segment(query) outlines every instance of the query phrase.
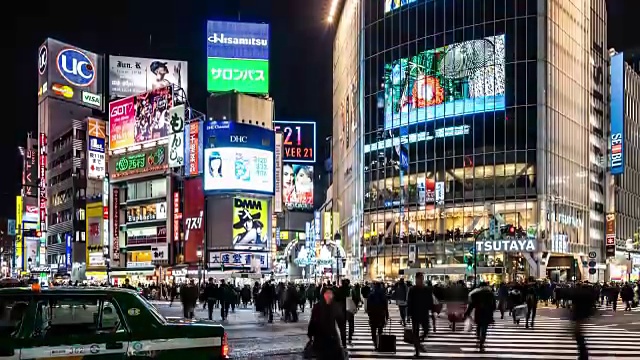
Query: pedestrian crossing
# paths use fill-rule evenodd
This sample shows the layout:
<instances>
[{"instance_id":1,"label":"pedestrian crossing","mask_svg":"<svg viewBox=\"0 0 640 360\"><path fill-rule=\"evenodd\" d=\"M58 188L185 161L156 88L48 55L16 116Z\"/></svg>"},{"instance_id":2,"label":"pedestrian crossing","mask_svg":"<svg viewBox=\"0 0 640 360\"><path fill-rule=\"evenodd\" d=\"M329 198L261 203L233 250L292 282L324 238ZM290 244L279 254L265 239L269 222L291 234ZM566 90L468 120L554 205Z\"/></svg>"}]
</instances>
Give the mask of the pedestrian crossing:
<instances>
[{"instance_id":1,"label":"pedestrian crossing","mask_svg":"<svg viewBox=\"0 0 640 360\"><path fill-rule=\"evenodd\" d=\"M577 346L569 329L570 323L566 320L543 317L536 318L535 329L526 329L522 320L520 325L513 324L511 319L500 320L499 312L495 315L495 323L489 329L484 353L478 352L474 332L463 332L464 325L460 323L455 332L451 330L445 314L441 314L436 320L436 333L431 329L427 339L423 344L427 352L421 351L421 357L442 359L449 358L484 359L538 359L575 360L577 355ZM366 313L359 311L355 317L355 329L352 342L348 347L350 359L403 359L414 358L414 346L403 342L404 329L400 323L400 317L396 306L390 305L390 320L385 332L396 336L396 354L381 353L374 350ZM591 360L630 358L638 359L638 343L640 343L640 332L631 332L604 326L590 324L583 327Z\"/></svg>"}]
</instances>

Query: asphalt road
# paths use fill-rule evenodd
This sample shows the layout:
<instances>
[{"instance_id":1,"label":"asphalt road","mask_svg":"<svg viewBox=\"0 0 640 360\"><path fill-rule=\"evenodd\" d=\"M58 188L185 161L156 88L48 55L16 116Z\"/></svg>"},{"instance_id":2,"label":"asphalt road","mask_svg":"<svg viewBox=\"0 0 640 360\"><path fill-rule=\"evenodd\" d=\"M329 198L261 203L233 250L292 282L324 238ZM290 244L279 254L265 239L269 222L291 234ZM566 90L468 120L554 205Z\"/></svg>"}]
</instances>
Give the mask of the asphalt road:
<instances>
[{"instance_id":1,"label":"asphalt road","mask_svg":"<svg viewBox=\"0 0 640 360\"><path fill-rule=\"evenodd\" d=\"M636 331L640 331L640 311L623 311L624 308L618 308L615 312L610 309L603 310L601 309L596 310L596 313L591 317L587 323L621 329L621 330ZM556 319L568 319L569 313L567 309L548 309L542 308L538 310L538 316Z\"/></svg>"},{"instance_id":2,"label":"asphalt road","mask_svg":"<svg viewBox=\"0 0 640 360\"><path fill-rule=\"evenodd\" d=\"M228 336L232 359L251 359L268 357L274 359L302 359L301 354L307 341L306 331L310 313L308 309L303 313L299 313L299 321L295 323L288 323L283 321L279 314L274 314L274 322L270 324L261 315L256 313L251 309L238 308L234 313L230 311L227 321L221 321L220 309L213 309L214 321L224 326ZM170 307L167 303L155 303L160 313L167 317L183 317L182 307L177 303ZM208 318L208 312L200 306L196 309L196 318Z\"/></svg>"}]
</instances>

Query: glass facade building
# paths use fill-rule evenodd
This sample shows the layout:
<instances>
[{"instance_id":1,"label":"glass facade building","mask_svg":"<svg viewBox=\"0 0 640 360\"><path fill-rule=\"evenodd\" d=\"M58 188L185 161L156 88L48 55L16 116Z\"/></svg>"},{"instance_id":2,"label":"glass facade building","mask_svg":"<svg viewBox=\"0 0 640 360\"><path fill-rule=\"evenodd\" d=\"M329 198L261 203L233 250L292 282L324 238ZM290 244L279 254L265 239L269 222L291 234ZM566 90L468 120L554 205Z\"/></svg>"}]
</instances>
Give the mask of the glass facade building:
<instances>
[{"instance_id":1,"label":"glass facade building","mask_svg":"<svg viewBox=\"0 0 640 360\"><path fill-rule=\"evenodd\" d=\"M354 139L344 139L361 147L361 203L335 198L346 209L355 208L359 227L359 257L365 278L394 278L417 266L435 277L468 278L471 261L480 275L487 280L515 278L522 276L587 278L587 272L578 264L592 250L601 255L604 236L604 187L606 143L607 90L606 13L603 0L474 0L417 0L401 6L392 1L347 1L338 28L334 50L334 135L343 128L340 87L342 47L347 36L358 40L358 104ZM535 242L535 251L486 252L475 256L477 240L515 240ZM345 31L342 22L350 9L359 10L359 31ZM349 151L337 140L333 152L335 158ZM334 189L341 176L338 161L334 160Z\"/></svg>"}]
</instances>

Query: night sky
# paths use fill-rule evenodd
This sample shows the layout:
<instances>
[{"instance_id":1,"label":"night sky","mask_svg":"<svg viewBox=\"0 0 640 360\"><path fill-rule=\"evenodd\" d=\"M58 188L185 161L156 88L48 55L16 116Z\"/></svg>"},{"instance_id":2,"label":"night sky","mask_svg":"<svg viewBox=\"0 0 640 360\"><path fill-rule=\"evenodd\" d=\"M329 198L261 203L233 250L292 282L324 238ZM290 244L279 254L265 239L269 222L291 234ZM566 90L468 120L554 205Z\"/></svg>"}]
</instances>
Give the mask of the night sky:
<instances>
[{"instance_id":1,"label":"night sky","mask_svg":"<svg viewBox=\"0 0 640 360\"><path fill-rule=\"evenodd\" d=\"M330 135L332 79L332 45L333 29L325 21L332 0L167 0L145 1L134 0L83 1L26 1L11 3L10 11L13 22L5 22L5 41L14 42L12 56L7 56L9 64L5 69L13 79L11 85L4 83L3 89L11 105L5 114L14 114L3 121L11 125L0 131L0 152L7 163L0 178L0 217L15 217L15 199L20 187L20 165L17 147L25 144L27 131L36 132L37 106L37 49L46 37L51 37L97 53L185 60L189 61L189 95L191 106L205 113L206 85L206 52L205 32L206 20L236 20L254 22L266 22L271 24L271 96L275 99L277 120L316 120L319 125L318 143L319 161L324 158L322 151L325 136ZM610 34L609 45L619 50L640 44L635 32L629 32L633 19L626 21L625 14L640 14L640 0L609 0Z\"/></svg>"}]
</instances>

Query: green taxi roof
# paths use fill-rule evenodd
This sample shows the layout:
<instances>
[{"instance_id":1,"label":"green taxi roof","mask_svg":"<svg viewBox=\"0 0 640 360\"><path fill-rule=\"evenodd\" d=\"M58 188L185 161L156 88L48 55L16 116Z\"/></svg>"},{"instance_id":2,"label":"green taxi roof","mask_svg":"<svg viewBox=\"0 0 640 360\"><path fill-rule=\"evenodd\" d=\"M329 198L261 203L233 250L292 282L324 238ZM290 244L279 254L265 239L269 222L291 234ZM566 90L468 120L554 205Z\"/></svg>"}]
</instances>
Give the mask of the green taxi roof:
<instances>
[{"instance_id":1,"label":"green taxi roof","mask_svg":"<svg viewBox=\"0 0 640 360\"><path fill-rule=\"evenodd\" d=\"M78 294L82 295L91 294L137 294L137 291L124 288L82 287L75 287L68 286L64 287L54 287L42 288L39 290L34 290L30 287L16 287L0 288L0 295L20 295L35 294L39 293L44 294Z\"/></svg>"}]
</instances>

